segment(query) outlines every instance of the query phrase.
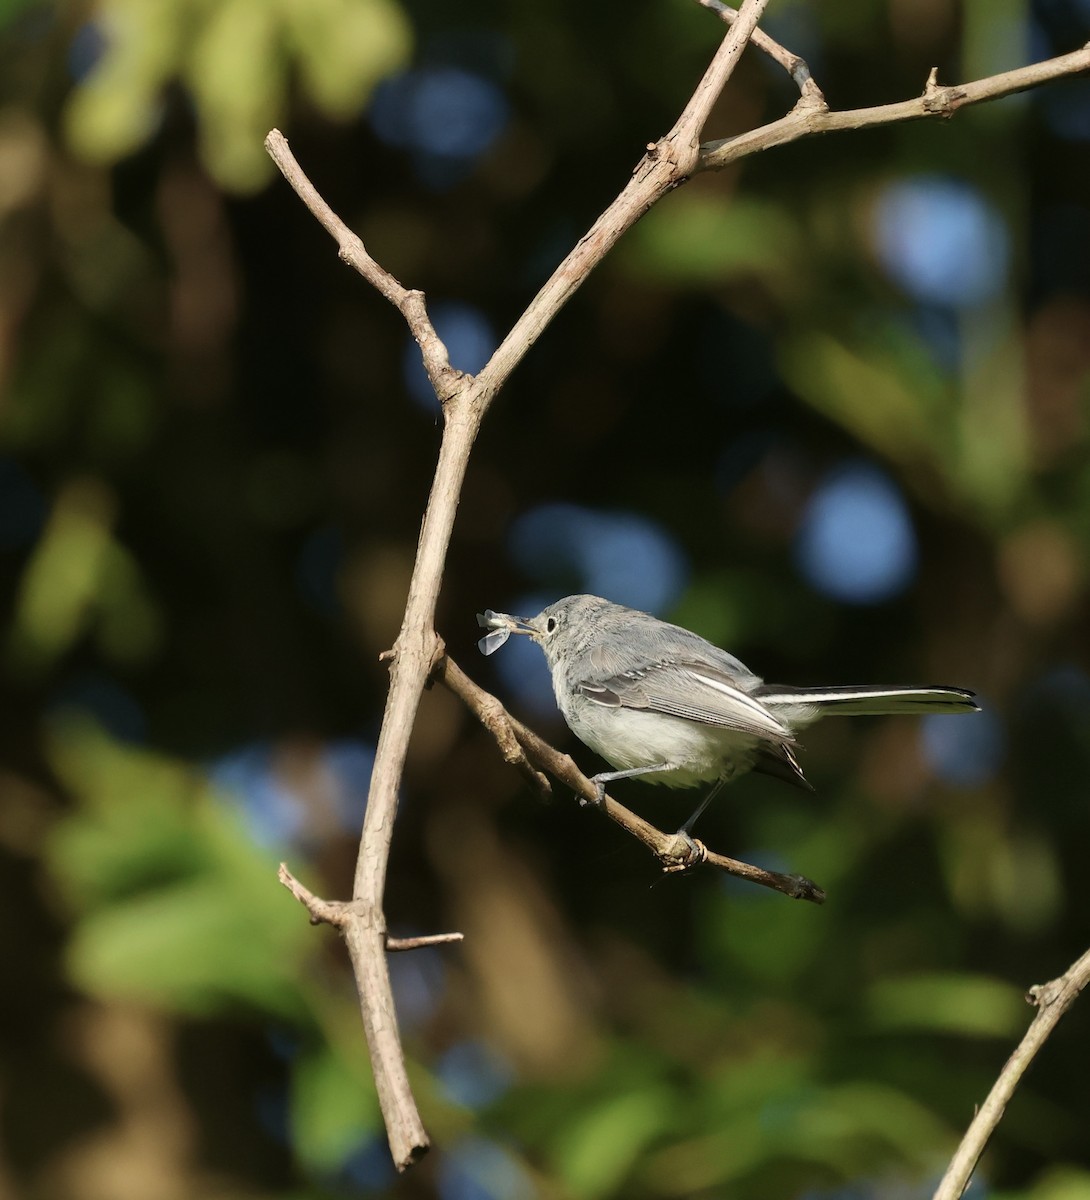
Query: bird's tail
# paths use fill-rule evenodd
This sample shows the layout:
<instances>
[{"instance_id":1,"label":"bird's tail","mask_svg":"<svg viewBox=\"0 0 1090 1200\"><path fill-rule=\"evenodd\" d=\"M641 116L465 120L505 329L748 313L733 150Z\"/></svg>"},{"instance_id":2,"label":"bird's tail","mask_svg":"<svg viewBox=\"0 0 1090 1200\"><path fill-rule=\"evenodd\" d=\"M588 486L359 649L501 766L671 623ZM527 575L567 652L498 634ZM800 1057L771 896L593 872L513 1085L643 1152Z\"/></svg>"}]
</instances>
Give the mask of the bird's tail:
<instances>
[{"instance_id":1,"label":"bird's tail","mask_svg":"<svg viewBox=\"0 0 1090 1200\"><path fill-rule=\"evenodd\" d=\"M841 715L847 716L926 713L931 712L957 713L979 711L974 694L964 689L938 685L914 686L892 686L870 685L831 687L792 687L764 684L754 690L752 695L774 711L783 710L789 721L803 722L826 716Z\"/></svg>"}]
</instances>

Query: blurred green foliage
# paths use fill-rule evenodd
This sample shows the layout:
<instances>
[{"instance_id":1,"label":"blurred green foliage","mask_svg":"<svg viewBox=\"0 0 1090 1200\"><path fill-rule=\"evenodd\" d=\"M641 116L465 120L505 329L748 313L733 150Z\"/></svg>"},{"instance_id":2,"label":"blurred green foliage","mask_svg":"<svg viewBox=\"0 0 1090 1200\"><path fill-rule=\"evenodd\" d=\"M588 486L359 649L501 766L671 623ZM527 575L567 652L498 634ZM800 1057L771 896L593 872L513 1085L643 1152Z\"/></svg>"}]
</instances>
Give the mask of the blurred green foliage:
<instances>
[{"instance_id":1,"label":"blurred green foliage","mask_svg":"<svg viewBox=\"0 0 1090 1200\"><path fill-rule=\"evenodd\" d=\"M307 946L314 942L273 890L259 886L269 877L270 861L246 836L242 823L211 795L206 784L177 765L119 747L96 730L76 730L62 725L57 733L56 771L81 802L77 814L59 826L49 848L48 864L73 908L86 914L68 946L70 974L93 995L130 998L204 1015L231 1003L249 1004L284 1018L298 1017Z\"/></svg>"},{"instance_id":2,"label":"blurred green foliage","mask_svg":"<svg viewBox=\"0 0 1090 1200\"><path fill-rule=\"evenodd\" d=\"M1032 1013L1021 997L1084 951L1090 907L1082 881L1090 739L1087 621L1090 178L1084 95L1073 83L931 123L809 141L690 184L646 216L535 347L490 415L466 483L438 620L453 655L490 687L504 687L474 651L474 611L581 585L567 563L529 571L509 554L514 518L549 500L639 514L666 531L691 568L670 615L734 650L768 677L802 682L936 678L980 689L999 745L988 770L959 775L911 721L828 723L805 739L813 795L746 778L703 820L710 845L813 877L830 893L820 910L701 873L663 881L640 850L564 796L538 807L449 694L426 694L406 775L387 903L393 933L462 929L464 944L391 959L411 1075L437 1150L401 1180L389 1169L351 977L333 933L315 928L275 879L281 858L322 895L346 897L386 681L376 657L395 637L437 443L436 414L411 399L403 363L416 352L397 317L352 274L267 162L261 140L278 124L329 201L408 284L467 306L501 335L688 97L721 31L695 3L438 6L430 0L107 0L93 7L46 1L0 7L0 550L5 564L0 946L9 974L0 1026L0 1194L78 1200L341 1196L869 1198L924 1196ZM1031 36L1057 54L1088 39L1079 5L883 0L836 6L772 0L768 28L806 56L834 106L874 104L918 94L932 64L948 82L1027 61ZM995 1200L1078 1200L1090 1194L1084 1012L1073 1009L1012 1104L974 1186ZM860 458L878 464L906 498L919 561L909 587L880 604L847 605L804 578L796 554L809 503L831 471ZM920 300L890 270L875 216L900 180L957 177L1002 225L1010 268L973 304ZM794 102L790 83L750 52L710 123L716 138L778 116ZM678 819L677 798L634 785L624 796L664 828Z\"/></svg>"},{"instance_id":3,"label":"blurred green foliage","mask_svg":"<svg viewBox=\"0 0 1090 1200\"><path fill-rule=\"evenodd\" d=\"M63 125L73 151L95 162L111 164L145 144L156 133L165 85L176 80L186 88L198 114L201 158L211 175L226 188L248 192L266 182L272 166L261 145L268 130L286 116L292 86L298 84L303 99L328 116L344 119L358 111L377 81L405 62L411 46L411 31L402 10L391 0L261 0L164 0L153 5L140 0L111 0L98 6L93 35L104 42L100 57L69 97Z\"/></svg>"}]
</instances>

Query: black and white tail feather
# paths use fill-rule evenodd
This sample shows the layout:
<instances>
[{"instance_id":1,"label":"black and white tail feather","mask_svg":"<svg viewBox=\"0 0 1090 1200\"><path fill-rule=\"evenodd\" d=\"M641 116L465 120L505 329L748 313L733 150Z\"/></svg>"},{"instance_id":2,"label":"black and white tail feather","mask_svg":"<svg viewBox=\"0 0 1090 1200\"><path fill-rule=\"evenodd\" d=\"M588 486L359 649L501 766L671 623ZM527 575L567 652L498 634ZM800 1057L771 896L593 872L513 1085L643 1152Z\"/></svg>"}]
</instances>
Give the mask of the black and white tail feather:
<instances>
[{"instance_id":1,"label":"black and white tail feather","mask_svg":"<svg viewBox=\"0 0 1090 1200\"><path fill-rule=\"evenodd\" d=\"M761 684L748 694L766 706L794 731L820 718L830 716L916 715L928 713L962 713L980 711L972 691L943 685L906 686L860 685L836 687L795 687ZM774 749L758 750L753 770L813 790L794 755L791 743L783 743Z\"/></svg>"},{"instance_id":2,"label":"black and white tail feather","mask_svg":"<svg viewBox=\"0 0 1090 1200\"><path fill-rule=\"evenodd\" d=\"M908 715L926 712L941 712L956 713L978 711L979 707L971 691L942 685L902 686L864 685L833 687L797 687L763 684L749 693L770 707L803 708L814 706L819 710L817 715Z\"/></svg>"}]
</instances>

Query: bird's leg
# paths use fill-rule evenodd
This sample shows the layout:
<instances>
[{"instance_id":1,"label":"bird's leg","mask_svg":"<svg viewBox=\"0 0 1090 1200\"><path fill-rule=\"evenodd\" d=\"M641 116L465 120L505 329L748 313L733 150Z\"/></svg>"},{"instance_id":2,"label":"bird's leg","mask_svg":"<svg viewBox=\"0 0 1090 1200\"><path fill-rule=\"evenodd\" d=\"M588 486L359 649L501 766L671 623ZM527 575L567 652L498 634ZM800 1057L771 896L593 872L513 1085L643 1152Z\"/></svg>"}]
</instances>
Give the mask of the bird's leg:
<instances>
[{"instance_id":1,"label":"bird's leg","mask_svg":"<svg viewBox=\"0 0 1090 1200\"><path fill-rule=\"evenodd\" d=\"M681 827L677 830L675 837L685 844L692 854L698 854L697 846L690 832L695 823L718 793L729 780L730 775L724 775L714 784L696 809Z\"/></svg>"},{"instance_id":2,"label":"bird's leg","mask_svg":"<svg viewBox=\"0 0 1090 1200\"><path fill-rule=\"evenodd\" d=\"M728 781L729 776L723 776L715 782L707 794L696 809L679 829L678 834L688 835L696 822L722 788Z\"/></svg>"},{"instance_id":3,"label":"bird's leg","mask_svg":"<svg viewBox=\"0 0 1090 1200\"><path fill-rule=\"evenodd\" d=\"M671 765L666 763L660 763L617 771L600 773L590 778L589 782L595 785L596 797L593 802L600 808L604 806L605 794L605 784L619 779L635 777L645 774L665 771L671 769ZM580 804L584 805L590 801L580 798Z\"/></svg>"}]
</instances>

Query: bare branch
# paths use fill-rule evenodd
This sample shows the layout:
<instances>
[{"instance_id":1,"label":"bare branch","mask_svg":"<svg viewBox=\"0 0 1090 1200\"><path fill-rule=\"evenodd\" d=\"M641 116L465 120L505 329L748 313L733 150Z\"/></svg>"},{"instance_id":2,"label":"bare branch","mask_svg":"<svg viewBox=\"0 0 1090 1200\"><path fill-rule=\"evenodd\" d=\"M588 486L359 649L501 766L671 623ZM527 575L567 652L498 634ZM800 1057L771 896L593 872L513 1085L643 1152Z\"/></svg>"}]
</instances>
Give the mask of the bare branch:
<instances>
[{"instance_id":1,"label":"bare branch","mask_svg":"<svg viewBox=\"0 0 1090 1200\"><path fill-rule=\"evenodd\" d=\"M285 863L281 863L278 872L278 879L308 911L312 924L329 924L340 930L345 929L352 921L355 905L350 902L326 901L316 896L291 873ZM385 939L385 950L392 952L398 952L461 941L465 937L460 931L440 934L422 935L401 938L387 935Z\"/></svg>"},{"instance_id":2,"label":"bare branch","mask_svg":"<svg viewBox=\"0 0 1090 1200\"><path fill-rule=\"evenodd\" d=\"M547 776L531 761L516 731L517 723L497 698L477 687L445 653L436 662L433 678L441 681L464 701L495 740L505 761L518 769L539 794L546 798L552 795L552 788Z\"/></svg>"},{"instance_id":3,"label":"bare branch","mask_svg":"<svg viewBox=\"0 0 1090 1200\"><path fill-rule=\"evenodd\" d=\"M793 898L823 903L825 891L803 876L777 873L711 851L700 842L663 832L607 795L601 807L607 816L646 846L659 860L665 872L674 873L705 863L733 875L778 891ZM598 808L596 787L579 769L569 756L558 751L507 712L496 698L481 688L447 655L436 663L434 677L461 699L503 746L497 729L506 730L515 738L529 762L567 785L584 804Z\"/></svg>"},{"instance_id":4,"label":"bare branch","mask_svg":"<svg viewBox=\"0 0 1090 1200\"><path fill-rule=\"evenodd\" d=\"M317 921L328 921L342 929L352 962L377 1089L395 1163L402 1170L427 1150L428 1141L410 1090L398 1032L386 959L387 939L382 904L399 787L420 696L442 646L434 631L435 609L464 475L480 423L497 392L546 327L622 235L663 196L697 171L719 168L742 157L819 132L953 113L959 107L1088 69L1087 51L959 88L941 88L931 79L921 100L849 113L827 113L822 102L808 103L800 59L790 69L804 95L790 115L750 134L698 147L701 130L768 0L745 0L737 14L720 13L734 24L671 133L650 147L625 187L557 268L476 378L456 372L429 318L423 293L408 289L374 261L359 238L333 212L306 177L278 131L271 131L265 145L287 180L338 245L340 255L401 312L420 347L427 374L444 408L444 434L421 531L401 629L390 656L391 678L366 807L351 903L339 905L317 899L289 876L284 881ZM486 704L483 710L504 754L540 789L548 784L541 772L548 771L585 797L590 785L573 764L511 718ZM605 811L648 845L672 869L703 860L790 894L820 901L820 889L793 876L779 876L702 850L679 857L677 842L608 799Z\"/></svg>"},{"instance_id":5,"label":"bare branch","mask_svg":"<svg viewBox=\"0 0 1090 1200\"><path fill-rule=\"evenodd\" d=\"M385 944L386 950L390 952L401 952L443 944L458 942L464 940L464 935L460 932L450 932L450 933L409 937L395 937L388 935Z\"/></svg>"},{"instance_id":6,"label":"bare branch","mask_svg":"<svg viewBox=\"0 0 1090 1200\"><path fill-rule=\"evenodd\" d=\"M959 1200L967 1187L981 1154L1000 1120L1024 1073L1061 1018L1090 981L1090 949L1060 977L1048 983L1031 988L1026 999L1038 1007L1038 1011L1021 1042L1007 1062L963 1138L932 1200Z\"/></svg>"},{"instance_id":7,"label":"bare branch","mask_svg":"<svg viewBox=\"0 0 1090 1200\"><path fill-rule=\"evenodd\" d=\"M439 399L444 402L462 381L462 374L450 366L447 350L430 321L423 292L406 288L371 257L362 241L333 211L311 182L293 155L283 134L274 128L265 139L265 148L289 184L319 222L338 244L340 258L350 265L402 314L420 348L424 366Z\"/></svg>"},{"instance_id":8,"label":"bare branch","mask_svg":"<svg viewBox=\"0 0 1090 1200\"><path fill-rule=\"evenodd\" d=\"M725 38L699 86L698 91L671 132L656 143L651 144L626 185L551 275L474 381L474 392L480 402L482 416L501 386L548 325L618 241L658 200L685 181L700 165L696 143L708 111L725 84L744 45L746 31L752 29L768 0L744 0L738 21Z\"/></svg>"},{"instance_id":9,"label":"bare branch","mask_svg":"<svg viewBox=\"0 0 1090 1200\"><path fill-rule=\"evenodd\" d=\"M339 929L344 925L346 906L341 902L328 902L316 896L292 875L286 864L282 862L279 866L278 879L307 910L312 924L327 923Z\"/></svg>"},{"instance_id":10,"label":"bare branch","mask_svg":"<svg viewBox=\"0 0 1090 1200\"><path fill-rule=\"evenodd\" d=\"M817 107L826 107L826 102L820 88L812 76L808 65L802 57L787 49L759 28L755 28L751 35L750 42L787 71L800 91L800 103ZM739 11L719 0L696 0L700 5L717 14L726 24L732 24L738 19Z\"/></svg>"},{"instance_id":11,"label":"bare branch","mask_svg":"<svg viewBox=\"0 0 1090 1200\"><path fill-rule=\"evenodd\" d=\"M730 138L703 144L697 171L720 169L742 158L814 135L844 130L854 130L933 117L948 118L963 107L1021 92L1061 78L1074 76L1090 71L1090 47L1090 42L1077 51L980 80L960 85L942 86L937 83L937 71L933 68L921 97L886 105L838 112L797 105L790 114L759 129Z\"/></svg>"},{"instance_id":12,"label":"bare branch","mask_svg":"<svg viewBox=\"0 0 1090 1200\"><path fill-rule=\"evenodd\" d=\"M707 70L665 141L673 144L681 171L686 175L691 174L697 158L699 138L712 108L733 72L769 0L745 0L739 13L735 16L728 34L721 44Z\"/></svg>"}]
</instances>

